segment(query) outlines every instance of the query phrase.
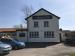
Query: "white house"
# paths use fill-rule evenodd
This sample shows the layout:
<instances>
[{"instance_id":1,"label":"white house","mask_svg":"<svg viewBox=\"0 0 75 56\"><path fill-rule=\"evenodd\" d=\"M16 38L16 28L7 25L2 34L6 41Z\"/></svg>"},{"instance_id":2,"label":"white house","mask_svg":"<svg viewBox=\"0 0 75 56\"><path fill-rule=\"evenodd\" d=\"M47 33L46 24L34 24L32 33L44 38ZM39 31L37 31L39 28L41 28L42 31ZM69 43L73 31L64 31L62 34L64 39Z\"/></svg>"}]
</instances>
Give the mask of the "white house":
<instances>
[{"instance_id":1,"label":"white house","mask_svg":"<svg viewBox=\"0 0 75 56\"><path fill-rule=\"evenodd\" d=\"M26 18L27 22L27 42L60 42L59 31L59 21L60 17L57 16L46 10L42 8L33 14Z\"/></svg>"}]
</instances>

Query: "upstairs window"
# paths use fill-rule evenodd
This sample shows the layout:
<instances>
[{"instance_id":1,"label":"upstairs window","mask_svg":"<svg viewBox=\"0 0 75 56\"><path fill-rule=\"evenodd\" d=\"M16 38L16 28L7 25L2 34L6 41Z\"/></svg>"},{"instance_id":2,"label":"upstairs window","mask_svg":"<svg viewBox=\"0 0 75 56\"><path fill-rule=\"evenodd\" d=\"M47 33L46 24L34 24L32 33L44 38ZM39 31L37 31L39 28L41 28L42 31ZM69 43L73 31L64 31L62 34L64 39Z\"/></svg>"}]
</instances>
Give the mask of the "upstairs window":
<instances>
[{"instance_id":1,"label":"upstairs window","mask_svg":"<svg viewBox=\"0 0 75 56\"><path fill-rule=\"evenodd\" d=\"M34 22L34 27L38 27L38 22L36 22L38 21Z\"/></svg>"},{"instance_id":2,"label":"upstairs window","mask_svg":"<svg viewBox=\"0 0 75 56\"><path fill-rule=\"evenodd\" d=\"M37 15L39 16L34 16L31 18L36 19L52 19L52 16L50 15Z\"/></svg>"},{"instance_id":3,"label":"upstairs window","mask_svg":"<svg viewBox=\"0 0 75 56\"><path fill-rule=\"evenodd\" d=\"M48 21L44 21L44 27L49 27L49 22Z\"/></svg>"}]
</instances>

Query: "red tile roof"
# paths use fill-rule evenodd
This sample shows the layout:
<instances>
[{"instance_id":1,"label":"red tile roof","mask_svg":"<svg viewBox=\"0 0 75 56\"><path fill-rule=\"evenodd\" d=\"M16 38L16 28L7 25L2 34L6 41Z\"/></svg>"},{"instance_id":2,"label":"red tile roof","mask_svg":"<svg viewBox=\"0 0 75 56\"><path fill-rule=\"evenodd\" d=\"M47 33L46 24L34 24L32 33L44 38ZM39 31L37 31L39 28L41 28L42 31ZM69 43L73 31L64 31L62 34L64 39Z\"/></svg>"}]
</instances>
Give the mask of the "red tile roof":
<instances>
[{"instance_id":1,"label":"red tile roof","mask_svg":"<svg viewBox=\"0 0 75 56\"><path fill-rule=\"evenodd\" d=\"M22 28L19 28L15 30L18 31L26 31L28 30L24 28L20 29Z\"/></svg>"},{"instance_id":2,"label":"red tile roof","mask_svg":"<svg viewBox=\"0 0 75 56\"><path fill-rule=\"evenodd\" d=\"M22 28L24 29L18 28L20 29L12 28L0 28L0 32L10 32L21 31L27 31L27 29L26 29Z\"/></svg>"}]
</instances>

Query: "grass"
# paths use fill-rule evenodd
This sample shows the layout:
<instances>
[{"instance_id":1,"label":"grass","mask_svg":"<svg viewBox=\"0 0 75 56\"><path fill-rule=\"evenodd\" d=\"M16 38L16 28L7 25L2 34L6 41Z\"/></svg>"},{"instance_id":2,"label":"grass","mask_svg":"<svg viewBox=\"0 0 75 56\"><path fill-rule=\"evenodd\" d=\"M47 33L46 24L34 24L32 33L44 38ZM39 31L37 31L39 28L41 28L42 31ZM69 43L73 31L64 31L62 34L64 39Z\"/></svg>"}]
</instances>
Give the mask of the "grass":
<instances>
[{"instance_id":1,"label":"grass","mask_svg":"<svg viewBox=\"0 0 75 56\"><path fill-rule=\"evenodd\" d=\"M64 53L59 55L57 56L75 56L75 53Z\"/></svg>"},{"instance_id":2,"label":"grass","mask_svg":"<svg viewBox=\"0 0 75 56\"><path fill-rule=\"evenodd\" d=\"M73 54L70 54L70 56L75 56L75 53L71 53Z\"/></svg>"}]
</instances>

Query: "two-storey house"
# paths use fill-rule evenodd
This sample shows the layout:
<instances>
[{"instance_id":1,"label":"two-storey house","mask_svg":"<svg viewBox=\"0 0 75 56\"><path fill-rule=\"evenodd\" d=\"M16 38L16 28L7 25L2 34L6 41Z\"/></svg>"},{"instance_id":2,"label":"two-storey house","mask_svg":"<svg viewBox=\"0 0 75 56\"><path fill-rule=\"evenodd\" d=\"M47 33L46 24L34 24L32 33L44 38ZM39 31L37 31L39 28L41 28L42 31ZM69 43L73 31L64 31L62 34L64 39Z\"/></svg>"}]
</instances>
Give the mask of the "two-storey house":
<instances>
[{"instance_id":1,"label":"two-storey house","mask_svg":"<svg viewBox=\"0 0 75 56\"><path fill-rule=\"evenodd\" d=\"M27 41L30 42L60 42L59 31L59 21L60 17L57 16L46 10L42 8L36 12L28 17L26 18L27 22L27 30L28 28L27 35Z\"/></svg>"}]
</instances>

